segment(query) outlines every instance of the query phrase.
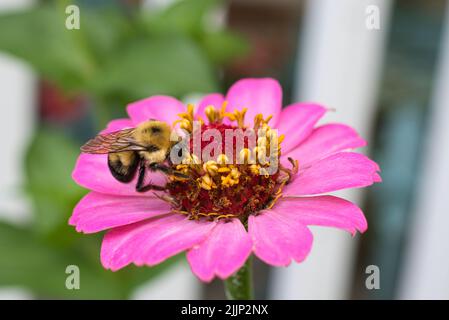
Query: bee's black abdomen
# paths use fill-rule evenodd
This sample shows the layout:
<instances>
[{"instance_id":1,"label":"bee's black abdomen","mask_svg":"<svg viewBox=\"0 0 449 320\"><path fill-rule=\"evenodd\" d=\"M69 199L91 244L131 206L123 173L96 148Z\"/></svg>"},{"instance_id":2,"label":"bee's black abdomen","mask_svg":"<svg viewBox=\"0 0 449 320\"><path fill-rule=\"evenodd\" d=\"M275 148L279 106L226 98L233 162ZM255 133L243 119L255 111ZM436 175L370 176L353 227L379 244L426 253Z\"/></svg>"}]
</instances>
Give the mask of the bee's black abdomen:
<instances>
[{"instance_id":1,"label":"bee's black abdomen","mask_svg":"<svg viewBox=\"0 0 449 320\"><path fill-rule=\"evenodd\" d=\"M127 165L122 162L126 159L121 158L118 154L109 153L108 158L108 165L109 169L114 178L123 183L127 183L133 180L134 177L137 170L138 165L140 161L140 159L137 154L133 153L132 155L128 155L126 158Z\"/></svg>"}]
</instances>

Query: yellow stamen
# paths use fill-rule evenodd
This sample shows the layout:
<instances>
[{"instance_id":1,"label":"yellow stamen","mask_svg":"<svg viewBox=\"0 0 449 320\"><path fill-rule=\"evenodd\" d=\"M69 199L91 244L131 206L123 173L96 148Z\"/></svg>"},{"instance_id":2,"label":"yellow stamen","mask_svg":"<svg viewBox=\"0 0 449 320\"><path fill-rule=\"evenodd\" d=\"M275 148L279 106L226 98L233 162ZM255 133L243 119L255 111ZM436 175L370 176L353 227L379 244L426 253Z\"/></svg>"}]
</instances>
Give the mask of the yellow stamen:
<instances>
[{"instance_id":1,"label":"yellow stamen","mask_svg":"<svg viewBox=\"0 0 449 320\"><path fill-rule=\"evenodd\" d=\"M232 121L237 121L238 126L239 128L243 128L245 127L244 123L244 119L247 111L247 108L244 108L240 111L235 109L233 113L225 113L226 116Z\"/></svg>"},{"instance_id":2,"label":"yellow stamen","mask_svg":"<svg viewBox=\"0 0 449 320\"><path fill-rule=\"evenodd\" d=\"M278 142L280 147L280 144L284 141L285 137L285 136L286 135L282 134L278 137Z\"/></svg>"},{"instance_id":3,"label":"yellow stamen","mask_svg":"<svg viewBox=\"0 0 449 320\"><path fill-rule=\"evenodd\" d=\"M271 115L264 119L262 114L257 114L254 118L254 127L255 131L262 127L267 126L268 122L272 119L273 116Z\"/></svg>"},{"instance_id":4,"label":"yellow stamen","mask_svg":"<svg viewBox=\"0 0 449 320\"><path fill-rule=\"evenodd\" d=\"M245 148L241 150L239 154L239 162L243 164L247 164L253 161L252 156L252 155L251 151L247 148Z\"/></svg>"},{"instance_id":5,"label":"yellow stamen","mask_svg":"<svg viewBox=\"0 0 449 320\"><path fill-rule=\"evenodd\" d=\"M209 123L215 123L217 119L217 114L215 109L214 106L211 105L205 108L205 113L209 121Z\"/></svg>"},{"instance_id":6,"label":"yellow stamen","mask_svg":"<svg viewBox=\"0 0 449 320\"><path fill-rule=\"evenodd\" d=\"M226 113L226 109L228 104L228 101L224 101L222 104L220 112L220 116L222 120L223 119Z\"/></svg>"},{"instance_id":7,"label":"yellow stamen","mask_svg":"<svg viewBox=\"0 0 449 320\"><path fill-rule=\"evenodd\" d=\"M221 108L218 110L212 105L206 107L205 112L206 115L209 121L209 123L221 123L224 118L227 114L226 109L228 102L226 101L225 100L222 104Z\"/></svg>"},{"instance_id":8,"label":"yellow stamen","mask_svg":"<svg viewBox=\"0 0 449 320\"><path fill-rule=\"evenodd\" d=\"M264 146L257 146L259 147L255 147L253 151L256 156L259 163L264 165L266 161L265 156L266 158L267 152L267 148Z\"/></svg>"},{"instance_id":9,"label":"yellow stamen","mask_svg":"<svg viewBox=\"0 0 449 320\"><path fill-rule=\"evenodd\" d=\"M267 138L265 137L258 137L257 142L257 144L259 148L263 148L266 149L267 147Z\"/></svg>"},{"instance_id":10,"label":"yellow stamen","mask_svg":"<svg viewBox=\"0 0 449 320\"><path fill-rule=\"evenodd\" d=\"M193 128L192 124L189 120L185 119L180 122L180 126L181 128L186 130L190 132L194 129Z\"/></svg>"},{"instance_id":11,"label":"yellow stamen","mask_svg":"<svg viewBox=\"0 0 449 320\"><path fill-rule=\"evenodd\" d=\"M188 104L187 107L187 111L184 113L177 114L180 118L180 119L175 121L172 126L174 126L179 123L181 128L190 132L193 130L194 112L194 107L192 104Z\"/></svg>"}]
</instances>

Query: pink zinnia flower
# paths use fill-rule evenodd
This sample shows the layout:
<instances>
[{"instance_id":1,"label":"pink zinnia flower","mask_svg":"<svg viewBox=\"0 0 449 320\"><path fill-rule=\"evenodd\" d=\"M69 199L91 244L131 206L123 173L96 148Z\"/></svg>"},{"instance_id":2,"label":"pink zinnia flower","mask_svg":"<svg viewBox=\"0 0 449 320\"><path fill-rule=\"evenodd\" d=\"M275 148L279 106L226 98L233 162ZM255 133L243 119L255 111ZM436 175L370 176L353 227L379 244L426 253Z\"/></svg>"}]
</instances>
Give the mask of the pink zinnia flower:
<instances>
[{"instance_id":1,"label":"pink zinnia flower","mask_svg":"<svg viewBox=\"0 0 449 320\"><path fill-rule=\"evenodd\" d=\"M210 120L202 125L221 129L235 126L236 120L242 128L252 127L255 118L258 126L266 126L271 115L270 125L283 135L281 162L285 168L298 159L298 170L289 171L292 176L289 180L279 180L280 174L268 177L250 175L256 168L221 165L219 161L194 169L200 174L195 185L177 181L167 181L167 177L158 173L148 173L152 183L168 187L166 196L172 198L173 204L151 192L141 193L135 192L136 178L130 183L120 183L111 175L107 162L107 155L80 154L72 177L78 184L91 190L74 209L70 222L79 232L92 233L108 230L102 243L101 260L104 267L114 271L131 264L153 266L183 251L187 251L187 259L194 274L204 281L210 281L216 276L225 279L237 271L252 253L265 262L274 266L287 266L293 261L302 262L311 250L313 236L308 227L314 225L341 228L353 234L367 230L367 222L362 212L355 204L340 198L323 194L343 189L365 187L381 181L378 165L364 155L348 151L365 146L366 142L351 128L342 124L315 125L326 112L325 108L316 104L296 103L282 109L282 90L277 81L272 79L243 79L232 85L225 98L222 94L209 94L200 102L195 116ZM179 119L188 120L189 116L184 105L173 97L154 96L128 105L127 110L130 118L111 121L103 133L134 127L152 118L172 124ZM178 165L176 169L192 175L194 165ZM226 100L229 115L225 120L223 110L218 111ZM247 113L238 111L240 107L248 107Z\"/></svg>"}]
</instances>

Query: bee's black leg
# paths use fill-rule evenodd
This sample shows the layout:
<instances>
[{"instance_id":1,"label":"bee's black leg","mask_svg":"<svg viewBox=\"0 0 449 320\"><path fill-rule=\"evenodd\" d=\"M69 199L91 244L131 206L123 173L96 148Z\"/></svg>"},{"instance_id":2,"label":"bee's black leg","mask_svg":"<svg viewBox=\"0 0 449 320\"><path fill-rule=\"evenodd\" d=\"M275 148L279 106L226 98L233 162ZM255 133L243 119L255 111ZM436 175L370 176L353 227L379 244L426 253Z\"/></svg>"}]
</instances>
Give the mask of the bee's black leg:
<instances>
[{"instance_id":1,"label":"bee's black leg","mask_svg":"<svg viewBox=\"0 0 449 320\"><path fill-rule=\"evenodd\" d=\"M144 161L141 161L139 165L139 169L138 180L136 185L136 189L138 192L140 188L141 189L143 185L145 176L145 168Z\"/></svg>"},{"instance_id":2,"label":"bee's black leg","mask_svg":"<svg viewBox=\"0 0 449 320\"><path fill-rule=\"evenodd\" d=\"M173 170L169 167L165 165L158 163L150 163L149 165L149 169L152 171L160 171L164 173L165 174L171 174L171 173Z\"/></svg>"},{"instance_id":3,"label":"bee's black leg","mask_svg":"<svg viewBox=\"0 0 449 320\"><path fill-rule=\"evenodd\" d=\"M160 171L164 173L165 174L170 175L181 178L188 179L189 179L189 177L175 170L174 170L170 167L160 163L151 163L149 166L150 170L155 171Z\"/></svg>"},{"instance_id":4,"label":"bee's black leg","mask_svg":"<svg viewBox=\"0 0 449 320\"><path fill-rule=\"evenodd\" d=\"M146 192L152 190L159 191L163 191L167 189L164 187L152 184L143 185L145 176L145 171L146 169L144 161L141 161L139 168L139 172L138 179L136 186L136 191L139 192Z\"/></svg>"},{"instance_id":5,"label":"bee's black leg","mask_svg":"<svg viewBox=\"0 0 449 320\"><path fill-rule=\"evenodd\" d=\"M166 188L164 187L152 184L148 184L148 185L143 186L139 188L136 187L136 191L141 193L146 192L151 190L158 191L166 191Z\"/></svg>"}]
</instances>

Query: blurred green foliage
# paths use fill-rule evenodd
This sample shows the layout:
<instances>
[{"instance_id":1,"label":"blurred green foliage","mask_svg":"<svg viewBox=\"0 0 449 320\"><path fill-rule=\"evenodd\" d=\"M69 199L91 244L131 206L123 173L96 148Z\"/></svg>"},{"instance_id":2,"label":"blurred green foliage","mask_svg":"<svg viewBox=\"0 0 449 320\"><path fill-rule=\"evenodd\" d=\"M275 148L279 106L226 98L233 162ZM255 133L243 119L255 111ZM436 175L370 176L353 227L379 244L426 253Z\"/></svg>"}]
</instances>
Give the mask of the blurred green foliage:
<instances>
[{"instance_id":1,"label":"blurred green foliage","mask_svg":"<svg viewBox=\"0 0 449 320\"><path fill-rule=\"evenodd\" d=\"M155 94L167 94L179 97L192 92L209 92L219 89L216 67L245 52L246 48L244 40L225 30L216 30L207 26L207 18L218 2L211 0L183 0L164 10L155 12L140 10L127 13L111 6L96 8L80 7L80 29L69 30L65 26L68 15L64 12L68 1L56 1L54 5L49 4L26 10L0 15L0 49L25 60L43 76L68 92L75 93L87 93L95 102L97 108L123 107L126 103ZM107 119L100 119L103 125Z\"/></svg>"},{"instance_id":2,"label":"blurred green foliage","mask_svg":"<svg viewBox=\"0 0 449 320\"><path fill-rule=\"evenodd\" d=\"M176 257L154 268L140 268L132 267L113 273L102 268L99 258L101 235L80 235L67 222L75 205L86 192L72 181L71 173L79 152L78 145L55 129L41 128L35 136L26 155L25 170L27 183L26 187L31 199L34 211L34 220L27 226L18 227L4 222L0 222L0 285L17 285L26 287L40 297L75 298L87 299L92 298L112 299L127 298L137 286L159 274L177 260ZM67 290L65 286L66 270L67 265L76 265L80 268L81 290Z\"/></svg>"},{"instance_id":3,"label":"blurred green foliage","mask_svg":"<svg viewBox=\"0 0 449 320\"><path fill-rule=\"evenodd\" d=\"M68 31L65 26L67 1L48 1L43 5L16 12L10 12L0 15L0 50L27 62L44 78L55 84L67 94L81 94L88 97L92 103L93 121L100 128L116 114L122 113L127 103L155 94L167 94L179 97L194 92L209 92L219 89L218 69L233 58L245 52L246 46L243 40L226 30L218 30L208 27L206 21L218 2L209 0L183 0L161 11L153 12L138 9L127 11L114 6L80 7L81 29ZM74 206L87 191L72 182L71 175L79 150L80 141L61 128L41 124L30 144L24 163L26 178L26 190L31 198L34 220L28 224L20 227L0 221L0 285L16 285L25 287L40 297L63 298L128 298L136 286L157 276L179 259L176 257L154 268L138 268L131 266L114 273L103 269L99 260L101 235L80 235L67 223ZM81 290L67 290L65 286L65 270L68 265L78 265L81 271Z\"/></svg>"}]
</instances>

